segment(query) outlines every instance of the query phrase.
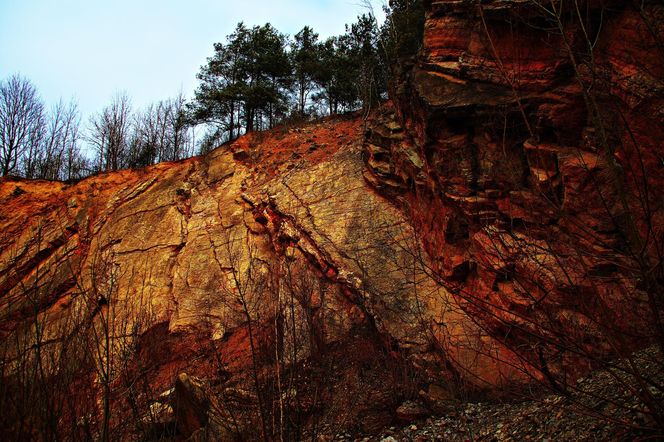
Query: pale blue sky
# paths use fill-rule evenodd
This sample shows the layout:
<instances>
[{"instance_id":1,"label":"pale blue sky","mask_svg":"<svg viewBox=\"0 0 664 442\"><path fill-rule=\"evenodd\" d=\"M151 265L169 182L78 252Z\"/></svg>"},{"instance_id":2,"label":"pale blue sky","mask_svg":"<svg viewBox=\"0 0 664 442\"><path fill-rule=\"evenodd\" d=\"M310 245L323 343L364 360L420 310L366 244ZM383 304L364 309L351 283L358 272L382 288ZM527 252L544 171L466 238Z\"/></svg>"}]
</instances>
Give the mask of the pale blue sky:
<instances>
[{"instance_id":1,"label":"pale blue sky","mask_svg":"<svg viewBox=\"0 0 664 442\"><path fill-rule=\"evenodd\" d=\"M306 25L311 25L323 38L344 32L344 24L352 22L357 15L365 11L358 0L76 0L0 0L0 80L17 72L33 81L46 103L53 104L61 97L67 100L73 96L78 103L85 123L90 114L99 110L119 91L126 91L131 98L133 106L140 108L151 102L174 96L180 89L190 97L196 85L196 73L212 52L212 43L224 40L240 20L251 26L271 22L281 32L292 35ZM374 1L376 12L380 12L380 1Z\"/></svg>"}]
</instances>

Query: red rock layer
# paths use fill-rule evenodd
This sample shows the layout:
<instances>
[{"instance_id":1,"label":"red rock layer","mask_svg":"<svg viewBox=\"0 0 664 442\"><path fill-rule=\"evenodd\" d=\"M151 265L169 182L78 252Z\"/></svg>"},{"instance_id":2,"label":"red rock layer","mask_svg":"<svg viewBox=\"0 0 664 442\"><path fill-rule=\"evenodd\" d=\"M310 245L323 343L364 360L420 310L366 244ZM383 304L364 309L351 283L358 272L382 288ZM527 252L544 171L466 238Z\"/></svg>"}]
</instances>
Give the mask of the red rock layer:
<instances>
[{"instance_id":1,"label":"red rock layer","mask_svg":"<svg viewBox=\"0 0 664 442\"><path fill-rule=\"evenodd\" d=\"M619 353L661 336L663 214L664 137L664 8L657 2L579 2L579 9L558 10L559 2L511 1L469 2L465 1L427 1L424 43L416 64L399 79L394 99L396 116L386 114L367 139L368 179L385 194L397 199L411 217L444 285L458 297L466 312L477 319L483 327L553 384L564 382L607 354Z\"/></svg>"}]
</instances>

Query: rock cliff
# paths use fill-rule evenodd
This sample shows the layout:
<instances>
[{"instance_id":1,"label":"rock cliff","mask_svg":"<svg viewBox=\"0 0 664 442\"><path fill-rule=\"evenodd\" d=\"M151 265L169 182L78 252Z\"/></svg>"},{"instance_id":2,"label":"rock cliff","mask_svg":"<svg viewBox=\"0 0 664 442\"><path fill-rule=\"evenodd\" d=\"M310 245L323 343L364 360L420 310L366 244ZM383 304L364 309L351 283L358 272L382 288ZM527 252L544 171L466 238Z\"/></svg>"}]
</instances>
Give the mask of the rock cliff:
<instances>
[{"instance_id":1,"label":"rock cliff","mask_svg":"<svg viewBox=\"0 0 664 442\"><path fill-rule=\"evenodd\" d=\"M78 401L61 412L82 436L101 425L100 408L107 409L114 435L139 434L148 439L159 434L230 439L274 432L276 416L288 417L293 437L326 428L376 432L392 421L401 402L418 398L430 410L444 410L462 396L540 380L559 390L607 356L621 355L658 337L662 279L662 178L664 99L661 28L663 8L652 1L641 8L622 2L586 2L581 22L568 10L556 15L534 1L427 1L424 43L417 59L400 68L391 101L366 122L355 116L247 135L206 155L175 163L97 175L73 184L3 178L0 183L0 336L6 394L26 381L26 366ZM15 405L2 420L2 430L17 432L26 424ZM124 419L133 413L142 424L130 428Z\"/></svg>"},{"instance_id":2,"label":"rock cliff","mask_svg":"<svg viewBox=\"0 0 664 442\"><path fill-rule=\"evenodd\" d=\"M336 382L321 387L331 402L351 400L353 404L335 411L327 404L333 422L355 421L359 412L371 430L390 423L400 397L392 389L409 381L389 372L393 367L417 366L439 384L457 372L456 363L468 370L486 370L495 362L478 360L475 349L491 340L463 313L429 271L415 231L397 206L375 192L364 177L362 120L354 116L349 119L332 119L315 125L246 136L203 157L132 171L122 171L95 176L74 184L4 179L0 188L2 204L1 326L4 354L12 363L21 364L37 339L40 351L61 360L66 341L82 329L92 330L76 350L93 354L87 363L96 369L92 382L117 384L142 364L151 396L169 389L180 372L219 381L220 372L229 384L255 391L251 371L271 379L275 356L287 369L340 357ZM376 366L364 380L352 360ZM103 368L110 357L126 368ZM265 407L266 398L247 399L255 407ZM442 348L454 349L455 364Z\"/></svg>"},{"instance_id":3,"label":"rock cliff","mask_svg":"<svg viewBox=\"0 0 664 442\"><path fill-rule=\"evenodd\" d=\"M442 284L483 329L510 348L521 350L518 357L554 384L583 371L607 354L623 354L637 342L652 341L661 331L662 264L661 229L664 204L661 193L664 117L664 68L662 6L654 2L577 2L573 4L527 1L427 1L423 48L417 58L401 70L393 92L394 111L386 111L367 138L367 178L384 194L399 202L422 240Z\"/></svg>"}]
</instances>

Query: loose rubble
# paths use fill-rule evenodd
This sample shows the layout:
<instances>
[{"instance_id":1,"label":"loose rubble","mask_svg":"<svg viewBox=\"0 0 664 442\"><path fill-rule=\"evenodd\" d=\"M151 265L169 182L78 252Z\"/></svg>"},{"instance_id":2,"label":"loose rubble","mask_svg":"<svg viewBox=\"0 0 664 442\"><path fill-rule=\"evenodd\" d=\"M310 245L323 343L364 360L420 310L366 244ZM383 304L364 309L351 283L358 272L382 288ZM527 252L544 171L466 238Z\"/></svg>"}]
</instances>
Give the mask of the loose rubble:
<instances>
[{"instance_id":1,"label":"loose rubble","mask_svg":"<svg viewBox=\"0 0 664 442\"><path fill-rule=\"evenodd\" d=\"M510 403L473 403L461 404L458 410L401 428L391 427L378 436L367 440L386 442L415 441L550 441L633 440L641 438L651 438L657 436L647 430L653 423L645 411L643 403L626 387L635 383L628 382L622 370L609 369L593 372L588 376L577 381L574 392L568 396L549 395L542 398ZM634 359L640 372L659 385L664 381L664 367L662 355L654 346L636 354ZM650 392L658 402L664 401L661 390L651 387ZM624 384L617 379L624 379Z\"/></svg>"}]
</instances>

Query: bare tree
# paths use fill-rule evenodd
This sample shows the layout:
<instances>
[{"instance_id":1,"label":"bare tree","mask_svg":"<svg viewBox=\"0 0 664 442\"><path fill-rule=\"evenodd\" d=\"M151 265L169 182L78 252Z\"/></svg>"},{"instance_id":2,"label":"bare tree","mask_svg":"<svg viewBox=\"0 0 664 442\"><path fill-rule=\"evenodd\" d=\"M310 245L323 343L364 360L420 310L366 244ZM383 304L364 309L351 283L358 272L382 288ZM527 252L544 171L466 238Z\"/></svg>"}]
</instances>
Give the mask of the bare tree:
<instances>
[{"instance_id":1,"label":"bare tree","mask_svg":"<svg viewBox=\"0 0 664 442\"><path fill-rule=\"evenodd\" d=\"M0 172L2 176L6 175L16 170L20 158L26 150L39 143L34 137L41 136L43 124L43 105L33 84L28 80L17 75L15 75L0 84Z\"/></svg>"},{"instance_id":2,"label":"bare tree","mask_svg":"<svg viewBox=\"0 0 664 442\"><path fill-rule=\"evenodd\" d=\"M150 104L145 110L134 115L133 120L133 129L130 135L128 160L131 167L143 167L157 162L161 152L160 144L163 137L161 129L163 126L161 123L161 105Z\"/></svg>"},{"instance_id":3,"label":"bare tree","mask_svg":"<svg viewBox=\"0 0 664 442\"><path fill-rule=\"evenodd\" d=\"M93 146L96 152L96 167L100 170L108 171L121 169L127 165L128 142L128 138L131 128L131 105L129 97L126 93L121 93L116 95L110 104L99 113L91 118L91 125L88 140Z\"/></svg>"},{"instance_id":4,"label":"bare tree","mask_svg":"<svg viewBox=\"0 0 664 442\"><path fill-rule=\"evenodd\" d=\"M152 164L165 161L175 161L192 155L191 142L194 138L189 133L191 128L185 107L186 101L181 93L174 98L151 104L143 111L134 115L134 121L129 142L128 165L132 167L142 167Z\"/></svg>"},{"instance_id":5,"label":"bare tree","mask_svg":"<svg viewBox=\"0 0 664 442\"><path fill-rule=\"evenodd\" d=\"M60 178L64 180L73 180L82 178L88 174L91 168L89 159L81 153L80 146L75 141L66 146L64 151L62 169ZM77 139L79 136L77 133ZM78 132L78 127L76 129Z\"/></svg>"},{"instance_id":6,"label":"bare tree","mask_svg":"<svg viewBox=\"0 0 664 442\"><path fill-rule=\"evenodd\" d=\"M193 137L190 131L192 127L186 109L186 99L181 91L175 98L168 100L169 106L168 123L171 133L171 141L172 145L167 160L174 161L191 156L193 152L192 145Z\"/></svg>"},{"instance_id":7,"label":"bare tree","mask_svg":"<svg viewBox=\"0 0 664 442\"><path fill-rule=\"evenodd\" d=\"M79 126L80 118L76 103L72 102L66 104L61 100L54 107L49 117L39 153L37 168L37 178L54 180L65 178L69 180L72 176L73 161L67 161L67 156L79 151L76 146L79 136Z\"/></svg>"}]
</instances>

